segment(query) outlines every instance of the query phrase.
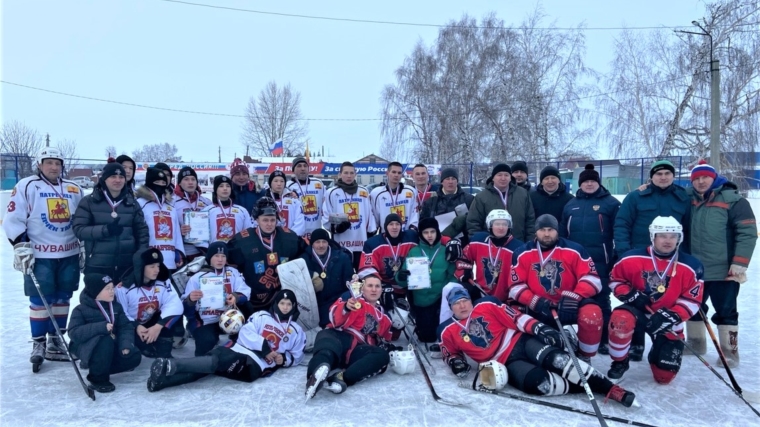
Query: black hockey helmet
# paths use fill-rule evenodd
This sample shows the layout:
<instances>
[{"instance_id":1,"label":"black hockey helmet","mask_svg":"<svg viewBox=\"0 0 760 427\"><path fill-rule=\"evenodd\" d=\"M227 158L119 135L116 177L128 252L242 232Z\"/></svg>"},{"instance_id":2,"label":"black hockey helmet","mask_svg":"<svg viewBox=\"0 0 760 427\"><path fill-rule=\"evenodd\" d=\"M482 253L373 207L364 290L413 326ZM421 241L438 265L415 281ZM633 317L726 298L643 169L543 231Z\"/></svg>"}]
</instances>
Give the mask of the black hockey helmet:
<instances>
[{"instance_id":1,"label":"black hockey helmet","mask_svg":"<svg viewBox=\"0 0 760 427\"><path fill-rule=\"evenodd\" d=\"M262 215L267 215L278 216L278 210L276 202L272 198L268 197L262 197L257 201L253 211L253 215L255 219Z\"/></svg>"}]
</instances>

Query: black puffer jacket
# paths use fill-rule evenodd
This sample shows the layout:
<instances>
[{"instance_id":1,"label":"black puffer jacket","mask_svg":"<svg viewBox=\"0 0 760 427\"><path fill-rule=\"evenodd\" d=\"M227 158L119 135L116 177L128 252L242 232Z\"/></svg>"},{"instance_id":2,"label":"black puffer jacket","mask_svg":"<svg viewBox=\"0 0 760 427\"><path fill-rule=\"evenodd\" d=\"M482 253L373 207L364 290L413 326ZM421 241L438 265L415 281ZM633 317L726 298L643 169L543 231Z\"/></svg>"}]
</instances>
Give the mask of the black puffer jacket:
<instances>
[{"instance_id":1,"label":"black puffer jacket","mask_svg":"<svg viewBox=\"0 0 760 427\"><path fill-rule=\"evenodd\" d=\"M330 322L329 315L329 309L336 300L347 290L346 283L350 282L353 274L352 255L347 249L343 248L333 241L330 241L331 256L326 266L326 277L323 279L324 287L321 292L316 292L320 322L318 323L323 329ZM310 274L316 273L320 274L322 269L310 247L305 250L301 257L306 263Z\"/></svg>"},{"instance_id":2,"label":"black puffer jacket","mask_svg":"<svg viewBox=\"0 0 760 427\"><path fill-rule=\"evenodd\" d=\"M118 279L132 264L133 255L147 248L149 241L148 230L142 210L131 193L125 186L119 198L124 201L116 207L118 223L124 228L120 236L109 236L106 225L112 223L115 219L111 217L112 209L105 197L101 184L97 184L90 195L83 198L79 204L72 221L74 233L78 239L84 242L86 251L86 257L84 273L97 273L109 275Z\"/></svg>"},{"instance_id":3,"label":"black puffer jacket","mask_svg":"<svg viewBox=\"0 0 760 427\"><path fill-rule=\"evenodd\" d=\"M544 214L549 214L555 217L559 223L561 220L564 207L574 196L568 192L564 183L560 182L558 188L554 193L550 194L545 191L542 184L539 184L534 191L530 192L531 199L536 218Z\"/></svg>"},{"instance_id":4,"label":"black puffer jacket","mask_svg":"<svg viewBox=\"0 0 760 427\"><path fill-rule=\"evenodd\" d=\"M80 295L80 303L72 312L68 328L68 334L71 340L71 351L83 360L89 361L98 339L109 334L106 325L108 323L96 304L95 300L83 291ZM127 317L121 304L114 300L113 305L114 314L116 319L113 325L113 332L116 337L120 352L128 348L131 352L137 351L134 346L134 337L135 325ZM109 304L101 301L101 304L110 316Z\"/></svg>"}]
</instances>

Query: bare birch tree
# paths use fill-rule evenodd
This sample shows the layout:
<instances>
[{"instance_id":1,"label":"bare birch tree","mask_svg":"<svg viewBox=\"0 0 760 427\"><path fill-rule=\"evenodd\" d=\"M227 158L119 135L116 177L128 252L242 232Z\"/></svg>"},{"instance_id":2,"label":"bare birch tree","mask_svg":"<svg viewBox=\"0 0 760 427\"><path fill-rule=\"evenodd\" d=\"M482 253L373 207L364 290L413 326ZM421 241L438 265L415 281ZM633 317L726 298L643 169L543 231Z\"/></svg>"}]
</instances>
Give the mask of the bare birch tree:
<instances>
[{"instance_id":1,"label":"bare birch tree","mask_svg":"<svg viewBox=\"0 0 760 427\"><path fill-rule=\"evenodd\" d=\"M44 145L44 139L40 133L36 130L25 125L25 123L17 121L4 122L0 131L0 151L5 155L10 155L14 156L19 160L16 166L18 169L19 179L32 175L36 170L35 164L37 155Z\"/></svg>"},{"instance_id":2,"label":"bare birch tree","mask_svg":"<svg viewBox=\"0 0 760 427\"><path fill-rule=\"evenodd\" d=\"M251 97L246 110L241 141L247 152L251 150L253 154L268 156L271 145L282 139L285 156L291 156L302 154L308 134L308 126L303 119L300 107L301 94L292 89L290 83L280 88L275 81L270 81L256 98Z\"/></svg>"}]
</instances>

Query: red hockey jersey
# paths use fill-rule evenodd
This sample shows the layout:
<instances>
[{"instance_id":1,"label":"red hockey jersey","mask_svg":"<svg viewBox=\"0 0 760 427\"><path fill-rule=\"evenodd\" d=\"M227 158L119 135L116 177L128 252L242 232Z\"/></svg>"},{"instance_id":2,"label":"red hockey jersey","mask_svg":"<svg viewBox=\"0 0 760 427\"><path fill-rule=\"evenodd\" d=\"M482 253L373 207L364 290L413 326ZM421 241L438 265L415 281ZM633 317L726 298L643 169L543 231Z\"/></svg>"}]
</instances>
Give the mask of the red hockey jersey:
<instances>
[{"instance_id":1,"label":"red hockey jersey","mask_svg":"<svg viewBox=\"0 0 760 427\"><path fill-rule=\"evenodd\" d=\"M511 236L503 247L499 247L494 244L487 232L478 232L472 236L470 243L463 250L463 258L475 267L474 284L487 295L493 296L504 302L508 296L509 276L513 252L523 245L523 242ZM457 262L456 278L462 282L465 264Z\"/></svg>"},{"instance_id":2,"label":"red hockey jersey","mask_svg":"<svg viewBox=\"0 0 760 427\"><path fill-rule=\"evenodd\" d=\"M383 283L396 286L395 273L401 269L408 254L410 249L416 245L418 241L418 236L416 232L411 230L401 231L400 238L400 242L396 245L392 246L386 238L385 233L378 234L367 240L364 244L359 266L359 271L370 268L374 268L379 274Z\"/></svg>"},{"instance_id":3,"label":"red hockey jersey","mask_svg":"<svg viewBox=\"0 0 760 427\"><path fill-rule=\"evenodd\" d=\"M360 298L361 308L351 311L345 309L345 304L348 298L344 297L339 298L330 308L329 316L330 322L326 327L347 332L353 335L352 349L348 351L347 360L352 350L359 344L378 345L381 339L390 342L392 337L390 332L392 322L379 305L372 305L362 298Z\"/></svg>"}]
</instances>

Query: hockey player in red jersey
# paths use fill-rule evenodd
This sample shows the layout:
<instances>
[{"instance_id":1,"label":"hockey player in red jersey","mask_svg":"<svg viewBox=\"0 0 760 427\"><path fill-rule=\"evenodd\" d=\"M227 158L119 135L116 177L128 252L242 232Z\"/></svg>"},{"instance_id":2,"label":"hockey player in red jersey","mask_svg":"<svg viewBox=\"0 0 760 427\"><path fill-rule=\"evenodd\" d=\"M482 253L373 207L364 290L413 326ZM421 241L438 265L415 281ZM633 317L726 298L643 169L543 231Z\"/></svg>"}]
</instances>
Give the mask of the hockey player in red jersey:
<instances>
[{"instance_id":1,"label":"hockey player in red jersey","mask_svg":"<svg viewBox=\"0 0 760 427\"><path fill-rule=\"evenodd\" d=\"M648 358L654 379L659 384L669 384L679 371L684 346L682 342L684 323L698 311L703 297L703 266L696 258L678 250L683 238L683 228L674 217L655 217L649 228L652 245L646 248L628 251L614 266L611 273L610 287L612 292L623 304L613 310L609 325L610 355L613 360L608 376L614 380L620 380L629 367L629 353L634 329L643 329L651 336L653 342Z\"/></svg>"},{"instance_id":2,"label":"hockey player in red jersey","mask_svg":"<svg viewBox=\"0 0 760 427\"><path fill-rule=\"evenodd\" d=\"M507 300L511 264L513 252L524 243L511 235L512 221L511 215L504 209L494 209L486 216L486 227L489 232L479 232L471 236L470 242L463 250L463 259L456 263L457 269L455 275L469 291L472 298L477 299L485 295L495 296L498 300L503 301ZM473 273L473 268L476 264L477 275Z\"/></svg>"},{"instance_id":3,"label":"hockey player in red jersey","mask_svg":"<svg viewBox=\"0 0 760 427\"><path fill-rule=\"evenodd\" d=\"M483 298L473 305L469 295L463 288L455 288L448 294L448 301L454 315L439 326L443 359L457 376L463 379L471 368L464 356L468 356L479 363L494 361L506 366L509 384L528 394L541 395L558 395L583 392L580 376L569 354L562 349L562 340L559 332L531 317L500 303L492 297ZM584 361L578 360L579 364L593 392L605 395L627 407L636 405L634 393L625 390L611 381Z\"/></svg>"},{"instance_id":4,"label":"hockey player in red jersey","mask_svg":"<svg viewBox=\"0 0 760 427\"><path fill-rule=\"evenodd\" d=\"M384 312L379 303L382 292L382 284L379 276L372 274L365 277L358 296L347 293L333 304L330 310L330 324L316 336L314 354L308 365L307 374L306 396L308 400L323 387L337 394L344 392L348 386L385 372L390 359L388 353L394 347L388 342L391 338L391 320Z\"/></svg>"},{"instance_id":5,"label":"hockey player in red jersey","mask_svg":"<svg viewBox=\"0 0 760 427\"><path fill-rule=\"evenodd\" d=\"M509 292L509 297L527 307L527 313L548 324L554 324L551 310L556 308L562 325L578 324L578 337L579 343L578 356L587 362L598 351L603 323L601 309L592 297L601 291L601 283L592 260L584 248L577 243L558 237L558 222L552 215L546 214L540 216L536 221L536 239L527 243L517 250L513 255Z\"/></svg>"}]
</instances>

